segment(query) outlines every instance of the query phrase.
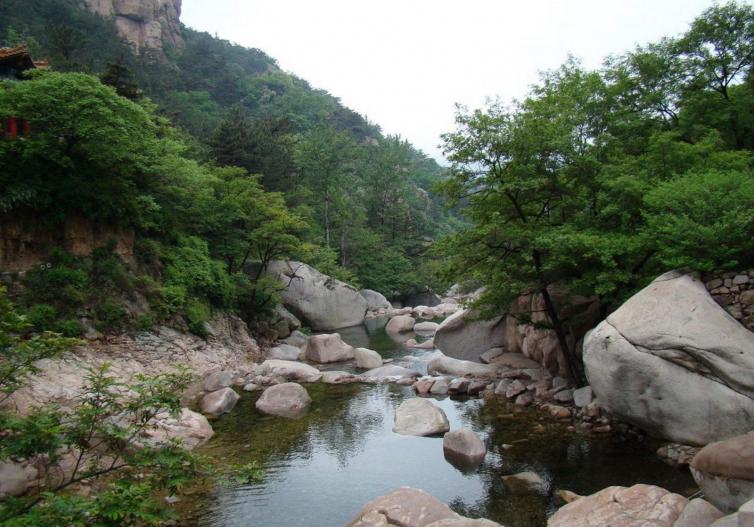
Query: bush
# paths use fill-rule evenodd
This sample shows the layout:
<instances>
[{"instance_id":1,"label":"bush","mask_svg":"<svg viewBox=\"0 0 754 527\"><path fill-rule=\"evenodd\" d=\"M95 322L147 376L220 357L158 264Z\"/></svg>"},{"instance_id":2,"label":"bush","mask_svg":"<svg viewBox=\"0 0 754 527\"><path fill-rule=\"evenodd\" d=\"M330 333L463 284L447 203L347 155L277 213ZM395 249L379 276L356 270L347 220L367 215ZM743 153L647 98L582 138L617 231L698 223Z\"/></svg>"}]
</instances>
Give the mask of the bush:
<instances>
[{"instance_id":1,"label":"bush","mask_svg":"<svg viewBox=\"0 0 754 527\"><path fill-rule=\"evenodd\" d=\"M55 308L48 304L35 304L28 309L25 314L27 321L35 331L39 332L46 331L51 331L55 326L57 318L57 313Z\"/></svg>"},{"instance_id":2,"label":"bush","mask_svg":"<svg viewBox=\"0 0 754 527\"><path fill-rule=\"evenodd\" d=\"M96 314L97 318L97 322L96 326L98 330L104 332L120 329L124 323L127 313L121 305L109 301L103 303L97 307Z\"/></svg>"},{"instance_id":3,"label":"bush","mask_svg":"<svg viewBox=\"0 0 754 527\"><path fill-rule=\"evenodd\" d=\"M191 299L187 304L185 310L185 315L187 324L191 332L200 337L206 338L208 334L204 324L210 317L210 309L206 304L196 299Z\"/></svg>"},{"instance_id":4,"label":"bush","mask_svg":"<svg viewBox=\"0 0 754 527\"><path fill-rule=\"evenodd\" d=\"M79 321L75 319L66 319L58 323L57 327L57 331L66 337L79 337L83 333L83 329Z\"/></svg>"},{"instance_id":5,"label":"bush","mask_svg":"<svg viewBox=\"0 0 754 527\"><path fill-rule=\"evenodd\" d=\"M167 257L169 263L165 271L165 284L173 286L182 286L189 295L210 300L213 304L223 307L230 307L234 302L235 298L233 284L222 263L215 261L210 258L207 242L195 237L182 237L178 247L171 249Z\"/></svg>"}]
</instances>

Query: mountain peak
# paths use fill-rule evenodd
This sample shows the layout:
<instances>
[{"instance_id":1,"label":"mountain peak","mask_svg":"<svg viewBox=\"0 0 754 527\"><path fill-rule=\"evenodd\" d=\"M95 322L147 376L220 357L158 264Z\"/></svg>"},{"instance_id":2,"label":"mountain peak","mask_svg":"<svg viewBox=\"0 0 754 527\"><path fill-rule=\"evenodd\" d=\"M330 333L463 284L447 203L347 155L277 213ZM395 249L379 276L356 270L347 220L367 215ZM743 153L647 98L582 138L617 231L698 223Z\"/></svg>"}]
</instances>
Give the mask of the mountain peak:
<instances>
[{"instance_id":1,"label":"mountain peak","mask_svg":"<svg viewBox=\"0 0 754 527\"><path fill-rule=\"evenodd\" d=\"M113 17L119 33L138 51L154 54L158 58L164 58L164 50L166 46L182 48L184 44L181 32L180 19L182 0L85 0L86 5L91 11L106 17Z\"/></svg>"}]
</instances>

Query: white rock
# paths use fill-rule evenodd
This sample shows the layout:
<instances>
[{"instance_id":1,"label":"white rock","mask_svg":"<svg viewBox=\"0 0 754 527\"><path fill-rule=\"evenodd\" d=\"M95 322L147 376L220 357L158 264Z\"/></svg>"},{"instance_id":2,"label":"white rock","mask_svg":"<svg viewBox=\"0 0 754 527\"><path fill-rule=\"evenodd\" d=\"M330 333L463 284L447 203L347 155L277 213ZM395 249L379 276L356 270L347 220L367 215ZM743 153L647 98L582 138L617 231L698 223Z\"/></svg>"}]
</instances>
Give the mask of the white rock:
<instances>
[{"instance_id":1,"label":"white rock","mask_svg":"<svg viewBox=\"0 0 754 527\"><path fill-rule=\"evenodd\" d=\"M436 406L427 399L419 398L412 398L402 402L396 411L393 431L402 435L425 436L439 434L449 431L449 422L443 410Z\"/></svg>"},{"instance_id":2,"label":"white rock","mask_svg":"<svg viewBox=\"0 0 754 527\"><path fill-rule=\"evenodd\" d=\"M281 343L274 347L269 349L265 355L266 359L271 359L295 361L299 360L301 353L301 349L295 346L289 344Z\"/></svg>"},{"instance_id":3,"label":"white rock","mask_svg":"<svg viewBox=\"0 0 754 527\"><path fill-rule=\"evenodd\" d=\"M205 378L204 385L204 390L208 392L212 392L231 386L234 376L233 372L229 371L218 371L212 373Z\"/></svg>"},{"instance_id":4,"label":"white rock","mask_svg":"<svg viewBox=\"0 0 754 527\"><path fill-rule=\"evenodd\" d=\"M730 316L711 298L703 284L691 276L669 273L660 277L634 296L587 335L584 345L584 361L592 389L603 407L618 418L642 428L654 436L685 444L699 445L748 432L754 421L754 335Z\"/></svg>"},{"instance_id":5,"label":"white rock","mask_svg":"<svg viewBox=\"0 0 754 527\"><path fill-rule=\"evenodd\" d=\"M360 292L351 286L326 275L303 263L290 261L272 261L265 272L275 278L286 288L280 292L280 297L284 304L294 315L303 320L315 331L323 331L358 325L363 323L367 307L367 301Z\"/></svg>"},{"instance_id":6,"label":"white rock","mask_svg":"<svg viewBox=\"0 0 754 527\"><path fill-rule=\"evenodd\" d=\"M326 334L312 335L308 340L305 355L308 360L319 363L328 363L345 361L354 359L354 348L344 342L338 333Z\"/></svg>"},{"instance_id":7,"label":"white rock","mask_svg":"<svg viewBox=\"0 0 754 527\"><path fill-rule=\"evenodd\" d=\"M376 291L368 289L364 289L360 292L367 302L367 308L369 311L388 310L392 308L390 303L384 295Z\"/></svg>"},{"instance_id":8,"label":"white rock","mask_svg":"<svg viewBox=\"0 0 754 527\"><path fill-rule=\"evenodd\" d=\"M278 376L288 380L295 380L303 382L316 382L320 380L322 376L321 372L312 366L298 362L292 361L275 360L271 359L263 362L258 369L259 375L266 376Z\"/></svg>"},{"instance_id":9,"label":"white rock","mask_svg":"<svg viewBox=\"0 0 754 527\"><path fill-rule=\"evenodd\" d=\"M414 318L410 316L406 315L399 315L390 319L390 320L384 329L389 333L402 333L407 332L413 330L416 322Z\"/></svg>"},{"instance_id":10,"label":"white rock","mask_svg":"<svg viewBox=\"0 0 754 527\"><path fill-rule=\"evenodd\" d=\"M235 406L240 397L233 389L228 387L206 394L202 399L200 406L203 413L213 417L217 417L232 410Z\"/></svg>"},{"instance_id":11,"label":"white rock","mask_svg":"<svg viewBox=\"0 0 754 527\"><path fill-rule=\"evenodd\" d=\"M297 419L305 415L311 403L311 399L307 391L300 385L296 383L284 383L267 388L255 404L256 408L263 413L293 419Z\"/></svg>"},{"instance_id":12,"label":"white rock","mask_svg":"<svg viewBox=\"0 0 754 527\"><path fill-rule=\"evenodd\" d=\"M469 361L460 360L445 356L440 356L429 361L427 368L430 375L439 374L458 376L470 376L482 378L495 378L500 368L496 365L486 365Z\"/></svg>"},{"instance_id":13,"label":"white rock","mask_svg":"<svg viewBox=\"0 0 754 527\"><path fill-rule=\"evenodd\" d=\"M356 348L354 352L357 367L367 369L372 369L381 367L383 363L381 355L376 351L365 348Z\"/></svg>"}]
</instances>

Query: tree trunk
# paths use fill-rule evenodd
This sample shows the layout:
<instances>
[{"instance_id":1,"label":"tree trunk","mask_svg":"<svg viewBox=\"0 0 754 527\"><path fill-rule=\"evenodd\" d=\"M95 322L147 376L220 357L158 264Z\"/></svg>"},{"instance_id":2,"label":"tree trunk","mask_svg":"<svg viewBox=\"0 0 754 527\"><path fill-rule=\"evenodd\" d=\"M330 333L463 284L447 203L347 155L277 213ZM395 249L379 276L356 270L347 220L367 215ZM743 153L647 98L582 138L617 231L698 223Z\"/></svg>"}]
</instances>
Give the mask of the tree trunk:
<instances>
[{"instance_id":1,"label":"tree trunk","mask_svg":"<svg viewBox=\"0 0 754 527\"><path fill-rule=\"evenodd\" d=\"M540 291L544 299L546 311L555 332L561 349L565 355L569 375L577 386L581 386L585 383L584 375L578 358L574 350L568 345L564 328L558 316L556 308L546 287L542 287Z\"/></svg>"}]
</instances>

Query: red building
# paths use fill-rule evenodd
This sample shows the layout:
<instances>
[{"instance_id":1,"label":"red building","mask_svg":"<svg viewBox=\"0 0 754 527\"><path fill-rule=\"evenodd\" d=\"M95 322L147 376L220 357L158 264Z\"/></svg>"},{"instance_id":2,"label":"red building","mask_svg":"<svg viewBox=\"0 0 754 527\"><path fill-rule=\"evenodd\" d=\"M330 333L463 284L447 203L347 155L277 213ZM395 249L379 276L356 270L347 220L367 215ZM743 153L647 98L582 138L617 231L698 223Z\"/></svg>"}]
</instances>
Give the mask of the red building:
<instances>
[{"instance_id":1,"label":"red building","mask_svg":"<svg viewBox=\"0 0 754 527\"><path fill-rule=\"evenodd\" d=\"M31 57L26 45L21 45L10 48L0 48L0 79L15 79L19 80L24 79L22 75L26 70L48 67L47 61L34 61ZM32 127L28 121L17 117L0 116L0 136L9 139L17 139L20 137L28 137Z\"/></svg>"}]
</instances>

